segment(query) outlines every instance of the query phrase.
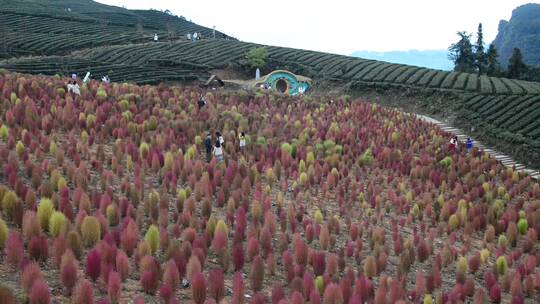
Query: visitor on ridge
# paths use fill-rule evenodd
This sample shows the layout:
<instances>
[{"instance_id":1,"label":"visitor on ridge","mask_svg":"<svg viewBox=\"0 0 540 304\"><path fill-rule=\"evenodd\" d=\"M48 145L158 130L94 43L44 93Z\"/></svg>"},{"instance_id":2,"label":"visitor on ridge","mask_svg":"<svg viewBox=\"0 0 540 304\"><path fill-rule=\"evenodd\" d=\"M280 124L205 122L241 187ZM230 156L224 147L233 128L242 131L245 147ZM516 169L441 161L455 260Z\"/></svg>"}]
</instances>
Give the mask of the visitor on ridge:
<instances>
[{"instance_id":1,"label":"visitor on ridge","mask_svg":"<svg viewBox=\"0 0 540 304\"><path fill-rule=\"evenodd\" d=\"M255 78L256 80L260 79L260 70L258 67L256 70L256 74Z\"/></svg>"},{"instance_id":2,"label":"visitor on ridge","mask_svg":"<svg viewBox=\"0 0 540 304\"><path fill-rule=\"evenodd\" d=\"M467 152L469 155L473 147L473 140L469 137L468 136L466 143Z\"/></svg>"},{"instance_id":3,"label":"visitor on ridge","mask_svg":"<svg viewBox=\"0 0 540 304\"><path fill-rule=\"evenodd\" d=\"M110 83L110 79L109 79L108 75L106 75L102 77L102 82L104 83L108 83L106 84Z\"/></svg>"},{"instance_id":4,"label":"visitor on ridge","mask_svg":"<svg viewBox=\"0 0 540 304\"><path fill-rule=\"evenodd\" d=\"M197 39L197 32L194 32L192 36L192 42L195 42Z\"/></svg>"},{"instance_id":5,"label":"visitor on ridge","mask_svg":"<svg viewBox=\"0 0 540 304\"><path fill-rule=\"evenodd\" d=\"M191 33L187 33L187 39L188 41L192 39L191 37L192 37Z\"/></svg>"},{"instance_id":6,"label":"visitor on ridge","mask_svg":"<svg viewBox=\"0 0 540 304\"><path fill-rule=\"evenodd\" d=\"M218 139L214 147L214 154L216 157L218 161L218 162L222 162L224 158L223 155L223 147L220 142Z\"/></svg>"},{"instance_id":7,"label":"visitor on ridge","mask_svg":"<svg viewBox=\"0 0 540 304\"><path fill-rule=\"evenodd\" d=\"M245 133L242 131L239 136L239 145L241 153L243 154L245 150L246 144Z\"/></svg>"},{"instance_id":8,"label":"visitor on ridge","mask_svg":"<svg viewBox=\"0 0 540 304\"><path fill-rule=\"evenodd\" d=\"M154 42L158 42L158 36L156 32L154 35Z\"/></svg>"},{"instance_id":9,"label":"visitor on ridge","mask_svg":"<svg viewBox=\"0 0 540 304\"><path fill-rule=\"evenodd\" d=\"M212 139L211 134L212 133L208 132L206 137L204 141L204 143L206 151L206 161L209 162L210 162L211 158L212 148Z\"/></svg>"}]
</instances>

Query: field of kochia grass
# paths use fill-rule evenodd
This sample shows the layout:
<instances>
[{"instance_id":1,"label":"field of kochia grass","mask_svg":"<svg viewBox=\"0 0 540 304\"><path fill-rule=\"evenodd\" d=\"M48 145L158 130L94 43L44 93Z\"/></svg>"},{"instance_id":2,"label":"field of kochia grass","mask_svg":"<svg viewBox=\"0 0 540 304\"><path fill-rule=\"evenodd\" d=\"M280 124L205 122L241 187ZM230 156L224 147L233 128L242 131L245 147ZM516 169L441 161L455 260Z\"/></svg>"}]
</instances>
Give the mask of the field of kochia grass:
<instances>
[{"instance_id":1,"label":"field of kochia grass","mask_svg":"<svg viewBox=\"0 0 540 304\"><path fill-rule=\"evenodd\" d=\"M399 112L364 101L341 98L330 104L316 98L295 98L261 92L205 91L208 106L197 109L197 88L185 87L89 83L81 87L81 97L67 92L65 86L67 79L0 72L0 297L0 303L186 303L485 303L489 302L534 303L540 300L539 242L540 224L540 184L522 173L507 168L483 152L450 151L447 146L448 134L434 126ZM203 140L208 132L221 131L225 140L225 162L206 161ZM246 132L247 150L239 151L238 133Z\"/></svg>"},{"instance_id":2,"label":"field of kochia grass","mask_svg":"<svg viewBox=\"0 0 540 304\"><path fill-rule=\"evenodd\" d=\"M49 75L68 75L76 73L83 77L88 70L98 79L107 74L113 82L127 82L141 85L165 83L191 84L204 81L213 73L223 72L227 75L251 76L253 72L246 59L246 52L258 46L268 50L268 61L263 73L276 69L285 69L297 74L314 78L314 90L340 90L354 96L365 96L375 90L382 100L397 96L417 97L397 106L419 110L467 129L476 129L474 136L513 157L520 162L536 168L540 168L540 102L540 84L474 74L443 71L305 50L268 46L238 41L218 31L214 41L212 29L198 25L182 18L157 11L130 10L82 0L41 1L25 0L0 0L0 60L0 68L16 72ZM185 35L196 31L202 33L203 40L193 43L186 41ZM160 36L159 43L151 43L154 32ZM390 91L399 93L390 96Z\"/></svg>"}]
</instances>

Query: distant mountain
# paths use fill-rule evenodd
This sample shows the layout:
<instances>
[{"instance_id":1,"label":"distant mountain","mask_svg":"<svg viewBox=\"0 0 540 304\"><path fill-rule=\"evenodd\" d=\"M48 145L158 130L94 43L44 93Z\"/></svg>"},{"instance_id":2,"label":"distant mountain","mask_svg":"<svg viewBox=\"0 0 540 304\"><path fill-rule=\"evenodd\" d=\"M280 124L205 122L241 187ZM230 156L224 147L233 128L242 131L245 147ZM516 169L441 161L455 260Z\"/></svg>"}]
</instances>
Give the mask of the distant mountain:
<instances>
[{"instance_id":1,"label":"distant mountain","mask_svg":"<svg viewBox=\"0 0 540 304\"><path fill-rule=\"evenodd\" d=\"M412 50L408 51L373 52L371 51L357 51L352 54L352 56L368 59L379 60L394 63L405 64L442 70L453 70L453 63L448 58L448 50L425 50L427 51Z\"/></svg>"},{"instance_id":2,"label":"distant mountain","mask_svg":"<svg viewBox=\"0 0 540 304\"><path fill-rule=\"evenodd\" d=\"M501 20L499 24L499 31L494 43L499 52L500 57L500 61L503 66L507 66L508 61L512 54L514 48L520 48L524 57L525 63L532 65L540 66L540 4L527 4L518 7L513 11L510 21Z\"/></svg>"}]
</instances>

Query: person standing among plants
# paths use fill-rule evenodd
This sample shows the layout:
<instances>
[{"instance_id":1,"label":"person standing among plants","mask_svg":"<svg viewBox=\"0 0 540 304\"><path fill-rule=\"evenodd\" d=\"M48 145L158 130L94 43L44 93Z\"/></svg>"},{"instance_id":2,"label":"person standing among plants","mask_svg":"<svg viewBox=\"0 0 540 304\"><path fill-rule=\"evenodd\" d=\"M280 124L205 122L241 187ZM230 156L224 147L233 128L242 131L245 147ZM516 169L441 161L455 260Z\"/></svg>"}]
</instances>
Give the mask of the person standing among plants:
<instances>
[{"instance_id":1,"label":"person standing among plants","mask_svg":"<svg viewBox=\"0 0 540 304\"><path fill-rule=\"evenodd\" d=\"M218 140L215 145L214 148L214 154L216 157L218 161L218 162L222 162L224 160L223 149L222 145L221 145L219 140Z\"/></svg>"},{"instance_id":2,"label":"person standing among plants","mask_svg":"<svg viewBox=\"0 0 540 304\"><path fill-rule=\"evenodd\" d=\"M239 145L241 153L244 154L246 144L245 133L242 131L239 136Z\"/></svg>"},{"instance_id":3,"label":"person standing among plants","mask_svg":"<svg viewBox=\"0 0 540 304\"><path fill-rule=\"evenodd\" d=\"M470 154L473 147L473 140L469 137L468 136L466 143L467 153Z\"/></svg>"},{"instance_id":4,"label":"person standing among plants","mask_svg":"<svg viewBox=\"0 0 540 304\"><path fill-rule=\"evenodd\" d=\"M220 132L218 131L216 131L215 136L216 134L217 142L221 145L219 146L224 147L224 139Z\"/></svg>"},{"instance_id":5,"label":"person standing among plants","mask_svg":"<svg viewBox=\"0 0 540 304\"><path fill-rule=\"evenodd\" d=\"M206 137L204 141L205 148L206 150L206 161L209 163L211 159L212 147L213 149L212 143L212 139L211 134L212 133L208 132Z\"/></svg>"},{"instance_id":6,"label":"person standing among plants","mask_svg":"<svg viewBox=\"0 0 540 304\"><path fill-rule=\"evenodd\" d=\"M449 145L449 151L451 152L455 152L457 150L458 144L457 140L457 136L455 136L451 138Z\"/></svg>"}]
</instances>

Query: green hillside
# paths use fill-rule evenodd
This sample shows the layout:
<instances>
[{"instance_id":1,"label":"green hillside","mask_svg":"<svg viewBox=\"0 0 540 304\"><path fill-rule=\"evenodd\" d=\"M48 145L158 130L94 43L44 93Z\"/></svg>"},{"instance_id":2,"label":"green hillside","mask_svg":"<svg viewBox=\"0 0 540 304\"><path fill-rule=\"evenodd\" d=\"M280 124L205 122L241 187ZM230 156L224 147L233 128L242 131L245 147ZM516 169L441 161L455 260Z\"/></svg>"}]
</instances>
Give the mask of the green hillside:
<instances>
[{"instance_id":1,"label":"green hillside","mask_svg":"<svg viewBox=\"0 0 540 304\"><path fill-rule=\"evenodd\" d=\"M189 22L181 18L156 11L133 11L82 0L50 1L11 1L1 0L0 5L0 23L4 36L0 50L4 60L0 62L0 68L18 72L44 74L48 75L91 72L98 77L107 73L113 81L152 84L163 82L188 82L206 79L214 69L231 70L245 73L249 71L245 57L247 51L260 45L237 41L221 33L213 40L211 30ZM315 89L323 85L338 86L350 94L362 96L379 96L378 101L451 119L458 126L475 128L474 135L506 152L515 156L520 161L540 168L540 83L529 82L464 73L449 72L325 53L280 47L266 46L269 56L266 70L284 69L313 78L316 84ZM201 31L206 39L193 43L183 39L186 32ZM150 43L154 31L164 38L158 43ZM175 34L171 39L165 39L171 31ZM72 12L65 11L68 6Z\"/></svg>"},{"instance_id":2,"label":"green hillside","mask_svg":"<svg viewBox=\"0 0 540 304\"><path fill-rule=\"evenodd\" d=\"M158 34L162 40L177 39L185 39L185 34L197 31L208 37L213 36L212 29L206 28L180 18L157 11L130 10L101 4L87 0L64 0L58 1L44 0L24 0L20 1L8 0L1 0L0 5L0 58L7 58L32 55L63 55L81 49L107 45L117 45L147 42L151 41L154 33ZM215 35L221 38L229 37L218 31Z\"/></svg>"}]
</instances>

